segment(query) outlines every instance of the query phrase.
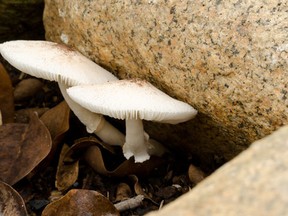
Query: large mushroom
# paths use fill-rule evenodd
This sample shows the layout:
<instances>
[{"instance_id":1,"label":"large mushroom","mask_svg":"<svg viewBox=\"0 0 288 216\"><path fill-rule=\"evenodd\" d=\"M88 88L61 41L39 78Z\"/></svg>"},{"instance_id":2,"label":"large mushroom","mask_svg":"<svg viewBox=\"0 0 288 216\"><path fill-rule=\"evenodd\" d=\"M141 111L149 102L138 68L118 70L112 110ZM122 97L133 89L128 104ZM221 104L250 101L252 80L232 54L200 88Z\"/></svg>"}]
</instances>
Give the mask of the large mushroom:
<instances>
[{"instance_id":1,"label":"large mushroom","mask_svg":"<svg viewBox=\"0 0 288 216\"><path fill-rule=\"evenodd\" d=\"M123 145L125 137L122 133L105 120L103 116L89 111L73 101L67 94L66 89L71 86L83 84L98 84L118 80L114 75L98 65L77 51L67 47L67 46L47 41L34 41L18 40L16 41L11 41L0 44L0 51L2 56L13 66L23 72L36 77L58 82L59 87L65 100L71 109L79 119L86 127L88 132L92 133L93 132L105 142L111 145Z\"/></svg>"},{"instance_id":2,"label":"large mushroom","mask_svg":"<svg viewBox=\"0 0 288 216\"><path fill-rule=\"evenodd\" d=\"M123 149L124 156L128 159L134 155L135 162L142 162L149 159L149 146L145 141L145 133L144 133L142 120L156 121L164 123L177 124L191 119L198 113L193 107L188 104L173 98L164 93L146 81L140 80L121 80L97 85L89 85L75 86L67 89L67 93L71 98L82 106L93 112L98 113L119 119L126 119L126 137Z\"/></svg>"}]
</instances>

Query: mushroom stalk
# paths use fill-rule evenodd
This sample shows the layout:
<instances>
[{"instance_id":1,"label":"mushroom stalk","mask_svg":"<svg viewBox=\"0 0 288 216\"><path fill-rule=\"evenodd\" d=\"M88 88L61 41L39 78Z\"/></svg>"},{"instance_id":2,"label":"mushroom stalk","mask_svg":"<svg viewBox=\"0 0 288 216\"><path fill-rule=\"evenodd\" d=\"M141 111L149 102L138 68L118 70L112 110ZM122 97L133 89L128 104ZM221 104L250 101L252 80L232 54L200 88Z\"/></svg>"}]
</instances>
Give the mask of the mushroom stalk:
<instances>
[{"instance_id":1,"label":"mushroom stalk","mask_svg":"<svg viewBox=\"0 0 288 216\"><path fill-rule=\"evenodd\" d=\"M135 160L135 162L140 162L140 163L149 159L151 157L150 156L147 151L148 151L147 146L145 141L145 137L144 133L143 124L141 119L126 119L126 138L125 143L123 146L123 152L124 156L128 159L133 156L134 156Z\"/></svg>"},{"instance_id":2,"label":"mushroom stalk","mask_svg":"<svg viewBox=\"0 0 288 216\"><path fill-rule=\"evenodd\" d=\"M95 113L99 113L120 119L126 119L126 138L125 143L123 146L123 153L127 159L134 156L136 162L142 162L149 159L149 155L161 155L165 152L165 148L158 142L149 138L148 134L144 133L142 120L147 120L159 122L175 124L192 119L197 114L197 110L188 104L173 98L158 89L151 84L143 80L115 80L117 81L106 82L99 85L84 85L71 87L67 91L71 98L84 107Z\"/></svg>"},{"instance_id":3,"label":"mushroom stalk","mask_svg":"<svg viewBox=\"0 0 288 216\"><path fill-rule=\"evenodd\" d=\"M63 83L59 82L58 83L59 87L62 94L69 107L83 124L86 125L87 132L91 133L95 133L98 137L106 143L112 145L114 145L123 146L125 138L125 136L118 130L108 122L105 119L102 115L95 113L92 112L84 108L77 103L72 100L67 93L67 90L68 86Z\"/></svg>"}]
</instances>

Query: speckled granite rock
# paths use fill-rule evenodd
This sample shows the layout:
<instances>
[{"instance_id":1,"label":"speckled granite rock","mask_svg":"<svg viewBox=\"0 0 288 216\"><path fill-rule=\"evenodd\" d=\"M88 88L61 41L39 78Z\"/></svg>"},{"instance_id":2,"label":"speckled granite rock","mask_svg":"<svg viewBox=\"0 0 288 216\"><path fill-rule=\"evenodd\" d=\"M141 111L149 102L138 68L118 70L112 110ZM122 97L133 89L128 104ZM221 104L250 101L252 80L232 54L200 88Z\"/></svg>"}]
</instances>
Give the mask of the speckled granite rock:
<instances>
[{"instance_id":1,"label":"speckled granite rock","mask_svg":"<svg viewBox=\"0 0 288 216\"><path fill-rule=\"evenodd\" d=\"M251 147L223 166L210 176L205 179L189 192L170 204L164 207L161 211L148 214L150 216L173 216L177 215L186 216L202 216L206 215L219 216L227 215L232 216L250 216L254 215L269 216L281 216L288 215L288 126L285 126L271 135L266 137L261 140L255 142Z\"/></svg>"},{"instance_id":2,"label":"speckled granite rock","mask_svg":"<svg viewBox=\"0 0 288 216\"><path fill-rule=\"evenodd\" d=\"M81 0L75 1L53 0L46 0L44 19L47 40L65 43L76 48L121 78L137 77L146 79L170 95L190 104L200 111L197 118L187 123L176 126L153 124L146 125L151 136L165 143L173 143L182 147L191 153L202 162L207 163L230 159L244 149L252 142L270 133L284 124L288 124L288 103L287 94L288 60L287 2L278 0L264 1L248 1L231 0L225 1L159 0L125 1Z\"/></svg>"}]
</instances>

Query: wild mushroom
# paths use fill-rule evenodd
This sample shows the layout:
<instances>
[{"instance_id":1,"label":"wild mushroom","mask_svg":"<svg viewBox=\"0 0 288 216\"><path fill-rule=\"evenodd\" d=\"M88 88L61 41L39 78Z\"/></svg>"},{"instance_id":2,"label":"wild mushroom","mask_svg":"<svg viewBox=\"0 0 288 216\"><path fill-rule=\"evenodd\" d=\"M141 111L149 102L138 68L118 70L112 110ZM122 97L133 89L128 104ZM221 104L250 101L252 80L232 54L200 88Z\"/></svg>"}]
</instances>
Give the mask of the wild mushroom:
<instances>
[{"instance_id":1,"label":"wild mushroom","mask_svg":"<svg viewBox=\"0 0 288 216\"><path fill-rule=\"evenodd\" d=\"M142 162L149 159L149 151L145 138L142 120L156 121L158 122L175 124L186 121L193 118L198 112L191 106L181 101L174 99L161 91L148 82L139 80L121 80L97 85L89 85L75 86L67 89L67 93L71 98L82 106L93 112L100 113L119 119L126 119L126 134L125 143L123 147L124 156L128 159L132 156L134 156L135 162Z\"/></svg>"},{"instance_id":2,"label":"wild mushroom","mask_svg":"<svg viewBox=\"0 0 288 216\"><path fill-rule=\"evenodd\" d=\"M103 116L92 112L82 107L69 98L66 91L67 87L82 84L98 84L118 80L114 75L87 58L80 53L63 45L47 41L29 41L20 40L16 41L11 41L0 44L0 51L3 57L13 66L23 72L36 77L58 82L62 94L65 100L71 109L79 119L86 127L88 132L92 133L93 132L105 142L111 145L123 145L125 138L123 134L103 118Z\"/></svg>"}]
</instances>

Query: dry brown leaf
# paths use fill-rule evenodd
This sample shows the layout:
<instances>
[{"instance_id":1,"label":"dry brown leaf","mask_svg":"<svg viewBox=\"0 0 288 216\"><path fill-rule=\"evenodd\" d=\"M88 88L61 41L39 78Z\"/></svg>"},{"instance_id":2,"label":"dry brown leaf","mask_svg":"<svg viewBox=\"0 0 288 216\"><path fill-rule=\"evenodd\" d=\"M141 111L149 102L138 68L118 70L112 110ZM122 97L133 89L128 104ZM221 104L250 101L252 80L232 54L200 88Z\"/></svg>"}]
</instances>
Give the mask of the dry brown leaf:
<instances>
[{"instance_id":1,"label":"dry brown leaf","mask_svg":"<svg viewBox=\"0 0 288 216\"><path fill-rule=\"evenodd\" d=\"M107 176L124 177L133 174L141 176L148 176L154 169L163 165L164 160L158 157L152 156L149 160L142 163L135 163L133 158L120 162L116 168L111 170L106 168L101 150L98 146L92 146L87 149L87 150L85 154L85 159L86 161L97 173L102 174ZM109 160L113 160L113 155L108 155L109 159Z\"/></svg>"},{"instance_id":2,"label":"dry brown leaf","mask_svg":"<svg viewBox=\"0 0 288 216\"><path fill-rule=\"evenodd\" d=\"M15 122L20 123L28 123L29 121L29 117L31 114L36 112L40 118L45 112L46 112L50 109L48 108L38 108L34 107L36 108L30 108L22 109L15 111Z\"/></svg>"},{"instance_id":3,"label":"dry brown leaf","mask_svg":"<svg viewBox=\"0 0 288 216\"><path fill-rule=\"evenodd\" d=\"M115 202L122 201L127 199L131 197L132 193L131 189L129 185L125 183L121 183L117 186L116 195Z\"/></svg>"},{"instance_id":4,"label":"dry brown leaf","mask_svg":"<svg viewBox=\"0 0 288 216\"><path fill-rule=\"evenodd\" d=\"M29 124L13 123L5 124L0 127L0 149L1 147L0 156L0 179L8 184L12 185L24 177L28 174L47 156L50 151L51 147L51 138L49 132L43 123L39 119L37 114L31 115Z\"/></svg>"},{"instance_id":5,"label":"dry brown leaf","mask_svg":"<svg viewBox=\"0 0 288 216\"><path fill-rule=\"evenodd\" d=\"M135 175L130 175L129 177L132 181L134 186L134 190L137 195L143 195L148 198L150 197L144 192L144 191L142 187L139 182L138 177Z\"/></svg>"},{"instance_id":6,"label":"dry brown leaf","mask_svg":"<svg viewBox=\"0 0 288 216\"><path fill-rule=\"evenodd\" d=\"M40 119L46 126L50 132L53 142L53 147L59 143L63 137L66 131L67 132L69 128L70 109L65 101L64 101L52 108L43 114Z\"/></svg>"},{"instance_id":7,"label":"dry brown leaf","mask_svg":"<svg viewBox=\"0 0 288 216\"><path fill-rule=\"evenodd\" d=\"M27 100L31 98L38 92L41 90L44 84L38 79L34 78L27 78L29 79L24 79L19 82L16 86L14 92L14 97L15 103L22 101Z\"/></svg>"},{"instance_id":8,"label":"dry brown leaf","mask_svg":"<svg viewBox=\"0 0 288 216\"><path fill-rule=\"evenodd\" d=\"M101 194L95 191L90 190L78 189L71 189L66 195L59 199L47 205L43 211L42 216L60 215L71 216L80 216L84 215L95 216L104 216L108 215L113 216L119 216L120 214L111 202L105 197Z\"/></svg>"},{"instance_id":9,"label":"dry brown leaf","mask_svg":"<svg viewBox=\"0 0 288 216\"><path fill-rule=\"evenodd\" d=\"M64 158L64 163L72 163L79 160L83 156L87 163L98 173L107 176L124 177L133 174L137 174L142 176L146 176L150 174L154 169L159 167L164 164L163 158L153 157L152 156L150 160L143 163L135 163L133 159L127 160L122 156L122 151L117 155L117 151L110 146L107 146L96 138L94 137L86 137L75 141L74 145L70 147L66 154ZM106 161L113 164L115 168L108 169L105 162L104 157L106 157ZM121 159L119 161L119 154Z\"/></svg>"},{"instance_id":10,"label":"dry brown leaf","mask_svg":"<svg viewBox=\"0 0 288 216\"><path fill-rule=\"evenodd\" d=\"M202 181L205 177L205 173L203 171L191 164L190 165L188 171L188 176L191 182L195 184L197 184Z\"/></svg>"},{"instance_id":11,"label":"dry brown leaf","mask_svg":"<svg viewBox=\"0 0 288 216\"><path fill-rule=\"evenodd\" d=\"M11 216L27 216L28 214L26 209L25 204L22 198L17 191L7 184L1 181L0 182L0 215Z\"/></svg>"},{"instance_id":12,"label":"dry brown leaf","mask_svg":"<svg viewBox=\"0 0 288 216\"><path fill-rule=\"evenodd\" d=\"M94 139L82 139L78 141L78 144L87 147L84 157L86 162L98 173L107 176L124 177L133 174L140 176L146 176L150 174L154 169L159 167L164 164L165 160L163 158L152 156L149 160L142 163L135 163L133 158L126 160L123 156L122 150L117 156L116 152L106 148L104 149L101 143ZM105 161L109 161L109 166L112 162L114 168L108 168L107 163Z\"/></svg>"},{"instance_id":13,"label":"dry brown leaf","mask_svg":"<svg viewBox=\"0 0 288 216\"><path fill-rule=\"evenodd\" d=\"M70 163L64 163L65 154L66 154L69 149L69 146L65 144L64 144L61 152L58 164L56 176L56 180L55 185L58 190L62 191L66 190L73 185L76 181L78 177L79 167L79 162L77 161Z\"/></svg>"},{"instance_id":14,"label":"dry brown leaf","mask_svg":"<svg viewBox=\"0 0 288 216\"><path fill-rule=\"evenodd\" d=\"M3 123L12 123L14 119L14 104L13 89L10 78L7 72L2 64L0 62L0 110L2 115L2 119Z\"/></svg>"},{"instance_id":15,"label":"dry brown leaf","mask_svg":"<svg viewBox=\"0 0 288 216\"><path fill-rule=\"evenodd\" d=\"M154 204L158 206L159 204L155 201L145 192L140 184L137 176L135 175L130 175L129 177L132 182L134 186L134 190L136 195L140 195L145 196L143 197L149 200Z\"/></svg>"},{"instance_id":16,"label":"dry brown leaf","mask_svg":"<svg viewBox=\"0 0 288 216\"><path fill-rule=\"evenodd\" d=\"M80 159L84 154L88 148L88 147L96 145L102 147L110 153L112 154L116 154L116 152L114 148L116 146L111 146L104 143L99 140L95 137L91 137L93 136L89 137L84 137L79 139L75 141L73 145L70 147L65 156L64 161L65 162L70 163L68 162L73 162Z\"/></svg>"},{"instance_id":17,"label":"dry brown leaf","mask_svg":"<svg viewBox=\"0 0 288 216\"><path fill-rule=\"evenodd\" d=\"M143 189L140 183L139 182L138 177L135 175L130 175L129 177L132 181L134 185L134 190L137 196L138 195L142 195L147 199L148 199L155 204L158 205L158 203L153 200Z\"/></svg>"},{"instance_id":18,"label":"dry brown leaf","mask_svg":"<svg viewBox=\"0 0 288 216\"><path fill-rule=\"evenodd\" d=\"M40 118L42 122L43 122L50 132L52 140L52 146L51 150L49 154L43 163L44 165L49 164L50 161L53 160L54 156L55 153L62 141L66 133L69 129L70 112L70 108L69 107L65 101L63 101L43 114Z\"/></svg>"}]
</instances>

